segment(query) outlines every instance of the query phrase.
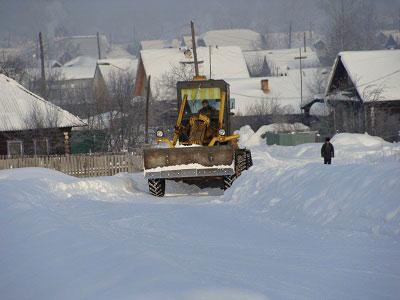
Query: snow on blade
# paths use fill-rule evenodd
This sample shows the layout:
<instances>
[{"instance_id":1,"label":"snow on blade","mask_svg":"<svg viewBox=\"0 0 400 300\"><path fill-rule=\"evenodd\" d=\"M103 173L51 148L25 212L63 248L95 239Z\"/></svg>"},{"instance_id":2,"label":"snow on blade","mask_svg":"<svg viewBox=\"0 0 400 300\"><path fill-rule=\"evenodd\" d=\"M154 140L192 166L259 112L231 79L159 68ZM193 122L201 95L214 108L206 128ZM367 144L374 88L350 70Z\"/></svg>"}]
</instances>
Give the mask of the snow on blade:
<instances>
[{"instance_id":1,"label":"snow on blade","mask_svg":"<svg viewBox=\"0 0 400 300\"><path fill-rule=\"evenodd\" d=\"M169 166L159 167L144 170L144 173L157 172L165 171L178 170L179 170L201 169L206 170L218 168L229 168L234 169L234 163L233 161L231 165L222 165L204 166L198 163L185 164Z\"/></svg>"}]
</instances>

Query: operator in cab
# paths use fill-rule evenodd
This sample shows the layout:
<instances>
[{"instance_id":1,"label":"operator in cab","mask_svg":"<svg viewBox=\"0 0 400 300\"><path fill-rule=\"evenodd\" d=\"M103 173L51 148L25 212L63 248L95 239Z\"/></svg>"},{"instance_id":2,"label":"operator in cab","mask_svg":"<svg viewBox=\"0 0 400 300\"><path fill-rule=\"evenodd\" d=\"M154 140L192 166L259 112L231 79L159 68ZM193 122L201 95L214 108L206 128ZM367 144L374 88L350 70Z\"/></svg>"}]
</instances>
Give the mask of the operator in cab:
<instances>
[{"instance_id":1,"label":"operator in cab","mask_svg":"<svg viewBox=\"0 0 400 300\"><path fill-rule=\"evenodd\" d=\"M209 104L208 99L207 101L206 99L202 101L202 107L199 111L199 114L201 114L205 115L209 117L214 116L217 111L216 109Z\"/></svg>"}]
</instances>

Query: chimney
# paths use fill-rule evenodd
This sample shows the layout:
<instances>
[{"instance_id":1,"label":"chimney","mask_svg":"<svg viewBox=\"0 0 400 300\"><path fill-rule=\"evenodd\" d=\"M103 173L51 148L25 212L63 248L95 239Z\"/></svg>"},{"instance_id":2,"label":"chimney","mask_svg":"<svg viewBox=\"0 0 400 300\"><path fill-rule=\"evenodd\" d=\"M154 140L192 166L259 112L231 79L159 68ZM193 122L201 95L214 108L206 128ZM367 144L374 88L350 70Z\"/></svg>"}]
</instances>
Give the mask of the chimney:
<instances>
[{"instance_id":1,"label":"chimney","mask_svg":"<svg viewBox=\"0 0 400 300\"><path fill-rule=\"evenodd\" d=\"M270 89L269 88L269 80L267 79L262 79L261 82L261 87L262 91L266 94L269 93Z\"/></svg>"}]
</instances>

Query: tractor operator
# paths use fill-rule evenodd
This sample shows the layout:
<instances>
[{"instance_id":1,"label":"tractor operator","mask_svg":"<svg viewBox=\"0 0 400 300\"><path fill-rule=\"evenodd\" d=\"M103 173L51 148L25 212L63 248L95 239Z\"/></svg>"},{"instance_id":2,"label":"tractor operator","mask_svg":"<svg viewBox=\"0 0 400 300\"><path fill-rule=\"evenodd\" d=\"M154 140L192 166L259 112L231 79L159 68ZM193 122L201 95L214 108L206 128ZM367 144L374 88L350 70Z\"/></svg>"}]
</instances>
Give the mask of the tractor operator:
<instances>
[{"instance_id":1,"label":"tractor operator","mask_svg":"<svg viewBox=\"0 0 400 300\"><path fill-rule=\"evenodd\" d=\"M207 116L210 117L215 114L217 110L209 104L208 100L204 99L202 102L202 107L199 111L199 114L202 114Z\"/></svg>"}]
</instances>

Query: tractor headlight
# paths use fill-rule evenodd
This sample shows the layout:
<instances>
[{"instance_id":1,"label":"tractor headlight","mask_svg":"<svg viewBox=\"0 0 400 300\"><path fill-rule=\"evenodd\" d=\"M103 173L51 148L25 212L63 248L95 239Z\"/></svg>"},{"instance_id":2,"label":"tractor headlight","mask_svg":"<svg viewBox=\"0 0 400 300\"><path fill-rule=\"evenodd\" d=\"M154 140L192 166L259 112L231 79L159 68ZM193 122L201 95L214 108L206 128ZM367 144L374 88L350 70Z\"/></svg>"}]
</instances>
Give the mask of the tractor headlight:
<instances>
[{"instance_id":1,"label":"tractor headlight","mask_svg":"<svg viewBox=\"0 0 400 300\"><path fill-rule=\"evenodd\" d=\"M156 131L156 135L158 138L162 138L164 136L164 132L162 130L158 130Z\"/></svg>"},{"instance_id":2,"label":"tractor headlight","mask_svg":"<svg viewBox=\"0 0 400 300\"><path fill-rule=\"evenodd\" d=\"M226 132L225 133L225 129L219 129L218 133L219 133L220 136L225 136Z\"/></svg>"}]
</instances>

